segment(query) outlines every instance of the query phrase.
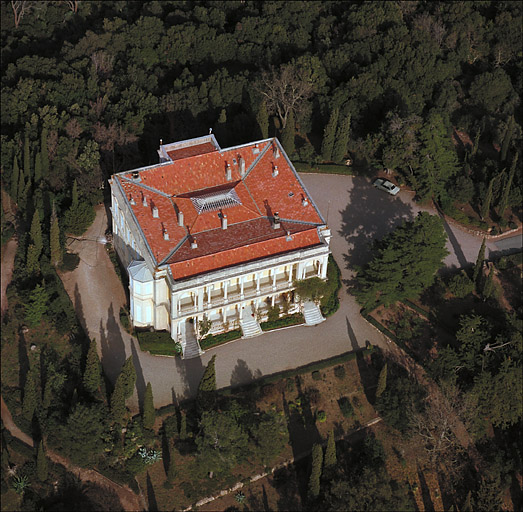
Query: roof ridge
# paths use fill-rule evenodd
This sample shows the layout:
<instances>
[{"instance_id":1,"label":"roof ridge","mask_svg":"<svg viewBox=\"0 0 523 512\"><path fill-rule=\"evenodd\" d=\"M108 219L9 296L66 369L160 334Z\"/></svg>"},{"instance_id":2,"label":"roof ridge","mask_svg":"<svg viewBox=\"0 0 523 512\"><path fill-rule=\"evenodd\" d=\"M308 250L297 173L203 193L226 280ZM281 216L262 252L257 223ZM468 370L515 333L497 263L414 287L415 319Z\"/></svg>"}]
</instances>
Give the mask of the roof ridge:
<instances>
[{"instance_id":1,"label":"roof ridge","mask_svg":"<svg viewBox=\"0 0 523 512\"><path fill-rule=\"evenodd\" d=\"M244 185L248 193L256 207L260 216L263 216L262 212L250 190L245 181L246 178L259 162L261 159L267 152L269 148L273 144L267 144L265 148L261 151L257 158L254 160L247 170L244 175L241 179L241 181Z\"/></svg>"},{"instance_id":2,"label":"roof ridge","mask_svg":"<svg viewBox=\"0 0 523 512\"><path fill-rule=\"evenodd\" d=\"M179 242L164 258L159 264L158 262L158 266L162 265L167 264L167 262L181 247L185 241L189 239L189 234L186 234Z\"/></svg>"},{"instance_id":3,"label":"roof ridge","mask_svg":"<svg viewBox=\"0 0 523 512\"><path fill-rule=\"evenodd\" d=\"M162 196L167 198L171 198L171 195L167 194L152 187L139 182L136 182L131 179L124 176L120 177L125 180L127 182L155 193L157 193Z\"/></svg>"}]
</instances>

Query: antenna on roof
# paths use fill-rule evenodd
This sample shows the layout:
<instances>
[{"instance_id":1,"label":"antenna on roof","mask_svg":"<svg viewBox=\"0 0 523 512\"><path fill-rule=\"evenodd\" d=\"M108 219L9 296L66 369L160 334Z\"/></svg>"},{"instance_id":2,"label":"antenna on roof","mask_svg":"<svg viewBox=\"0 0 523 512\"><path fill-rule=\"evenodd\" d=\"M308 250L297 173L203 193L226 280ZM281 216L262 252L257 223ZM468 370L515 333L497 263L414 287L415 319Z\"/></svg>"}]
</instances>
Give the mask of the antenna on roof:
<instances>
[{"instance_id":1,"label":"antenna on roof","mask_svg":"<svg viewBox=\"0 0 523 512\"><path fill-rule=\"evenodd\" d=\"M163 144L163 139L160 139L160 146L164 145Z\"/></svg>"},{"instance_id":2,"label":"antenna on roof","mask_svg":"<svg viewBox=\"0 0 523 512\"><path fill-rule=\"evenodd\" d=\"M209 135L212 134L212 128L209 128Z\"/></svg>"}]
</instances>

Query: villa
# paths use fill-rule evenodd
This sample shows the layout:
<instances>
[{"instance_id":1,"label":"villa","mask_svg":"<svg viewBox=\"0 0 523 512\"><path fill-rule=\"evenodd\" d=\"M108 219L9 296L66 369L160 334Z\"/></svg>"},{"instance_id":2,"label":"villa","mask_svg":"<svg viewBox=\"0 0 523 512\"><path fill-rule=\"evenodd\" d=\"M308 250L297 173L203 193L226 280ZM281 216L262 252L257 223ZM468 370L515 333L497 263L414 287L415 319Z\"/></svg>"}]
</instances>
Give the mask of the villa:
<instances>
[{"instance_id":1,"label":"villa","mask_svg":"<svg viewBox=\"0 0 523 512\"><path fill-rule=\"evenodd\" d=\"M199 329L203 320L210 328L209 333L215 334L240 327L245 338L261 334L260 321L267 317L268 308L278 305L285 314L303 310L307 324L314 325L324 320L317 306L310 302L303 303L293 292L293 281L315 276L326 279L331 234L324 220L277 139L273 138L233 147L222 149L213 134L202 137L163 145L160 140L159 164L115 174L111 179L113 244L129 275L130 313L134 326L169 331L174 341L181 342L184 358L196 357L202 352L198 343Z\"/></svg>"}]
</instances>

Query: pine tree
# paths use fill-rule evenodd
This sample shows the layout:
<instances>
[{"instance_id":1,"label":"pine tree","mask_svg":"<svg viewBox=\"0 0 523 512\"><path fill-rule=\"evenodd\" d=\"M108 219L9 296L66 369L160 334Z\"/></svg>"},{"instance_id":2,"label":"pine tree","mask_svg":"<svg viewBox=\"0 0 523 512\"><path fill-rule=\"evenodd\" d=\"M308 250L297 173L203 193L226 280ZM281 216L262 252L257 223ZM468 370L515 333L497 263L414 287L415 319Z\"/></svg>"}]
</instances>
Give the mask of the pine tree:
<instances>
[{"instance_id":1,"label":"pine tree","mask_svg":"<svg viewBox=\"0 0 523 512\"><path fill-rule=\"evenodd\" d=\"M61 265L63 256L60 241L60 230L58 220L53 202L51 218L50 235L50 244L51 262L55 267Z\"/></svg>"},{"instance_id":2,"label":"pine tree","mask_svg":"<svg viewBox=\"0 0 523 512\"><path fill-rule=\"evenodd\" d=\"M46 481L48 477L48 462L45 454L43 445L43 441L40 441L38 448L37 457L37 475L38 479L42 482Z\"/></svg>"},{"instance_id":3,"label":"pine tree","mask_svg":"<svg viewBox=\"0 0 523 512\"><path fill-rule=\"evenodd\" d=\"M35 161L34 182L36 187L39 184L42 178L42 170L41 157L41 153L39 152L36 154Z\"/></svg>"},{"instance_id":4,"label":"pine tree","mask_svg":"<svg viewBox=\"0 0 523 512\"><path fill-rule=\"evenodd\" d=\"M387 363L385 363L385 364L381 370L379 375L378 384L376 392L376 396L377 398L381 396L385 390L386 389L387 381Z\"/></svg>"},{"instance_id":5,"label":"pine tree","mask_svg":"<svg viewBox=\"0 0 523 512\"><path fill-rule=\"evenodd\" d=\"M499 204L498 213L500 217L504 217L503 216L508 205L508 201L513 179L514 177L518 159L519 157L519 153L516 153L512 162L507 182L505 185L501 199Z\"/></svg>"},{"instance_id":6,"label":"pine tree","mask_svg":"<svg viewBox=\"0 0 523 512\"><path fill-rule=\"evenodd\" d=\"M295 153L295 125L294 114L292 110L289 113L286 124L282 131L281 137L282 137L281 141L285 151L289 157Z\"/></svg>"},{"instance_id":7,"label":"pine tree","mask_svg":"<svg viewBox=\"0 0 523 512\"><path fill-rule=\"evenodd\" d=\"M187 423L186 414L182 411L181 410L180 419L180 430L179 435L181 440L183 440L187 439Z\"/></svg>"},{"instance_id":8,"label":"pine tree","mask_svg":"<svg viewBox=\"0 0 523 512\"><path fill-rule=\"evenodd\" d=\"M43 126L41 134L41 155L42 173L42 177L47 177L49 173L49 165L48 146L47 142L48 128Z\"/></svg>"},{"instance_id":9,"label":"pine tree","mask_svg":"<svg viewBox=\"0 0 523 512\"><path fill-rule=\"evenodd\" d=\"M332 161L332 154L336 137L336 130L338 122L339 113L339 109L335 108L331 113L329 120L324 130L321 153L322 151L322 157L324 161Z\"/></svg>"},{"instance_id":10,"label":"pine tree","mask_svg":"<svg viewBox=\"0 0 523 512\"><path fill-rule=\"evenodd\" d=\"M203 374L198 387L196 399L200 412L207 410L213 407L215 400L216 382L215 363L216 355L213 355L206 368Z\"/></svg>"},{"instance_id":11,"label":"pine tree","mask_svg":"<svg viewBox=\"0 0 523 512\"><path fill-rule=\"evenodd\" d=\"M175 452L174 448L171 448L169 452L170 457L168 470L167 477L168 482L173 483L175 479L176 475L176 467L174 461Z\"/></svg>"},{"instance_id":12,"label":"pine tree","mask_svg":"<svg viewBox=\"0 0 523 512\"><path fill-rule=\"evenodd\" d=\"M155 411L153 397L152 387L150 382L148 382L146 388L144 400L143 411L143 424L144 428L148 429L152 429L154 425L155 421Z\"/></svg>"},{"instance_id":13,"label":"pine tree","mask_svg":"<svg viewBox=\"0 0 523 512\"><path fill-rule=\"evenodd\" d=\"M485 260L486 242L486 238L484 237L481 245L473 271L473 275L472 279L475 284L477 289L478 280L480 275L484 260Z\"/></svg>"},{"instance_id":14,"label":"pine tree","mask_svg":"<svg viewBox=\"0 0 523 512\"><path fill-rule=\"evenodd\" d=\"M13 164L13 170L11 178L11 183L10 194L13 201L17 202L18 198L18 187L20 174L17 156L15 154Z\"/></svg>"},{"instance_id":15,"label":"pine tree","mask_svg":"<svg viewBox=\"0 0 523 512\"><path fill-rule=\"evenodd\" d=\"M508 152L512 138L514 130L515 124L515 120L513 114L508 121L507 126L502 144L502 150L501 148L500 158L501 162L506 162Z\"/></svg>"},{"instance_id":16,"label":"pine tree","mask_svg":"<svg viewBox=\"0 0 523 512\"><path fill-rule=\"evenodd\" d=\"M342 162L346 154L349 140L351 120L351 115L349 112L339 127L337 131L336 138L332 154L332 159L336 162Z\"/></svg>"},{"instance_id":17,"label":"pine tree","mask_svg":"<svg viewBox=\"0 0 523 512\"><path fill-rule=\"evenodd\" d=\"M262 139L268 138L269 124L269 118L266 106L266 102L262 101L259 106L259 108L256 117Z\"/></svg>"},{"instance_id":18,"label":"pine tree","mask_svg":"<svg viewBox=\"0 0 523 512\"><path fill-rule=\"evenodd\" d=\"M125 362L122 368L120 376L123 382L124 386L124 395L126 400L133 395L136 379L136 373L135 368L133 362L133 356L131 355Z\"/></svg>"},{"instance_id":19,"label":"pine tree","mask_svg":"<svg viewBox=\"0 0 523 512\"><path fill-rule=\"evenodd\" d=\"M86 364L83 376L83 386L86 391L93 396L97 393L102 383L102 366L98 354L96 341L92 339L87 355Z\"/></svg>"},{"instance_id":20,"label":"pine tree","mask_svg":"<svg viewBox=\"0 0 523 512\"><path fill-rule=\"evenodd\" d=\"M26 420L31 421L36 408L38 399L37 395L36 382L34 377L31 372L27 376L24 388L23 404L22 409L22 415Z\"/></svg>"},{"instance_id":21,"label":"pine tree","mask_svg":"<svg viewBox=\"0 0 523 512\"><path fill-rule=\"evenodd\" d=\"M26 130L24 142L24 171L26 175L26 176L31 177L32 175L31 162L31 158L30 145L29 138L26 126Z\"/></svg>"},{"instance_id":22,"label":"pine tree","mask_svg":"<svg viewBox=\"0 0 523 512\"><path fill-rule=\"evenodd\" d=\"M337 462L336 447L335 439L333 430L331 430L328 435L327 444L325 454L324 464L324 468L330 468L335 466Z\"/></svg>"},{"instance_id":23,"label":"pine tree","mask_svg":"<svg viewBox=\"0 0 523 512\"><path fill-rule=\"evenodd\" d=\"M490 209L493 193L493 189L495 178L492 178L489 183L489 185L487 191L486 196L483 202L480 214L482 219L486 219L489 215Z\"/></svg>"},{"instance_id":24,"label":"pine tree","mask_svg":"<svg viewBox=\"0 0 523 512\"><path fill-rule=\"evenodd\" d=\"M323 456L323 452L322 448L320 444L314 444L312 451L312 466L308 489L310 497L315 498L319 497L320 489L320 481L322 469Z\"/></svg>"}]
</instances>

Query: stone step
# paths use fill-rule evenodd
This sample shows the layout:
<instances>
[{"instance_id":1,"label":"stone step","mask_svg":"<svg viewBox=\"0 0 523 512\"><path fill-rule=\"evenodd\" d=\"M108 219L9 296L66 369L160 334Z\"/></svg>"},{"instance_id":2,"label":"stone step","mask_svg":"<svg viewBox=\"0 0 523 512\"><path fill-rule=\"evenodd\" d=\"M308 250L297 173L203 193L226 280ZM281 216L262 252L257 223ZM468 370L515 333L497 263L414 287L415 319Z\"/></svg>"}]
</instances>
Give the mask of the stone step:
<instances>
[{"instance_id":1,"label":"stone step","mask_svg":"<svg viewBox=\"0 0 523 512\"><path fill-rule=\"evenodd\" d=\"M306 325L313 326L311 325L316 325L326 320L322 315L320 310L318 306L312 302L305 302L303 308L303 312L305 320Z\"/></svg>"}]
</instances>

